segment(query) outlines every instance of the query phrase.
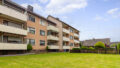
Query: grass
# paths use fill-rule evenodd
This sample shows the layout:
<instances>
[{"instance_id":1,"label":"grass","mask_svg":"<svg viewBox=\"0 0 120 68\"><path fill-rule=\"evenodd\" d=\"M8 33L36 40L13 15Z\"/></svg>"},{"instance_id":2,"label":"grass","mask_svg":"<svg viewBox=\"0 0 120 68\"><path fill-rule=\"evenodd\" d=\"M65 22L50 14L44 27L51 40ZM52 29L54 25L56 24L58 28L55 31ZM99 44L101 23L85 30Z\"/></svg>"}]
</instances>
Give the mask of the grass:
<instances>
[{"instance_id":1,"label":"grass","mask_svg":"<svg viewBox=\"0 0 120 68\"><path fill-rule=\"evenodd\" d=\"M47 54L43 54L33 55L17 56L5 57L0 57L0 68L120 68L120 55L103 54L89 54L73 53L51 53Z\"/></svg>"}]
</instances>

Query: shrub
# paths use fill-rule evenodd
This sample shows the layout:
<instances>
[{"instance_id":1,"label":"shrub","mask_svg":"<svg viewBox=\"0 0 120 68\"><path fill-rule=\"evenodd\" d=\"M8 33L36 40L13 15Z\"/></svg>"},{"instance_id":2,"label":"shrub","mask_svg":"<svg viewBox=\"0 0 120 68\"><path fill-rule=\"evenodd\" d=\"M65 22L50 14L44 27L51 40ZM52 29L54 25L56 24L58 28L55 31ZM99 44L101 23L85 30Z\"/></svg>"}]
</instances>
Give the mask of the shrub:
<instances>
[{"instance_id":1,"label":"shrub","mask_svg":"<svg viewBox=\"0 0 120 68\"><path fill-rule=\"evenodd\" d=\"M105 48L105 44L102 42L98 42L94 45L96 49L101 49Z\"/></svg>"},{"instance_id":2,"label":"shrub","mask_svg":"<svg viewBox=\"0 0 120 68\"><path fill-rule=\"evenodd\" d=\"M27 51L31 51L32 50L32 46L33 45L29 44L27 46Z\"/></svg>"},{"instance_id":3,"label":"shrub","mask_svg":"<svg viewBox=\"0 0 120 68\"><path fill-rule=\"evenodd\" d=\"M116 44L111 44L110 47L115 48L116 46Z\"/></svg>"},{"instance_id":4,"label":"shrub","mask_svg":"<svg viewBox=\"0 0 120 68\"><path fill-rule=\"evenodd\" d=\"M89 46L88 50L94 50L96 48L90 47Z\"/></svg>"},{"instance_id":5,"label":"shrub","mask_svg":"<svg viewBox=\"0 0 120 68\"><path fill-rule=\"evenodd\" d=\"M72 48L72 50L80 50L80 48Z\"/></svg>"},{"instance_id":6,"label":"shrub","mask_svg":"<svg viewBox=\"0 0 120 68\"><path fill-rule=\"evenodd\" d=\"M86 50L89 48L84 46L83 46L79 49Z\"/></svg>"},{"instance_id":7,"label":"shrub","mask_svg":"<svg viewBox=\"0 0 120 68\"><path fill-rule=\"evenodd\" d=\"M48 45L46 48L46 51L50 50L49 49Z\"/></svg>"}]
</instances>

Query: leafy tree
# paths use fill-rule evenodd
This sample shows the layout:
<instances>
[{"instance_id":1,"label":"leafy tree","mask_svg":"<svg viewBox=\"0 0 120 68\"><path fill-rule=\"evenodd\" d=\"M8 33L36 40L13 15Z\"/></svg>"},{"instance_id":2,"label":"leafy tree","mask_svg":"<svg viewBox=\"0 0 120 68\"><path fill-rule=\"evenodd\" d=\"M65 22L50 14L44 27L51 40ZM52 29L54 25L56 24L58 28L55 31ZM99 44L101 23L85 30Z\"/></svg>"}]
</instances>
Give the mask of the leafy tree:
<instances>
[{"instance_id":1,"label":"leafy tree","mask_svg":"<svg viewBox=\"0 0 120 68\"><path fill-rule=\"evenodd\" d=\"M112 44L109 46L115 48L116 46L116 44Z\"/></svg>"},{"instance_id":2,"label":"leafy tree","mask_svg":"<svg viewBox=\"0 0 120 68\"><path fill-rule=\"evenodd\" d=\"M96 48L91 47L87 48L90 50L94 50Z\"/></svg>"},{"instance_id":3,"label":"leafy tree","mask_svg":"<svg viewBox=\"0 0 120 68\"><path fill-rule=\"evenodd\" d=\"M105 48L105 44L102 42L97 42L94 46L96 47L94 48L101 49Z\"/></svg>"},{"instance_id":4,"label":"leafy tree","mask_svg":"<svg viewBox=\"0 0 120 68\"><path fill-rule=\"evenodd\" d=\"M27 46L27 51L31 51L32 50L32 46L33 45L29 44Z\"/></svg>"},{"instance_id":5,"label":"leafy tree","mask_svg":"<svg viewBox=\"0 0 120 68\"><path fill-rule=\"evenodd\" d=\"M120 43L117 44L117 50L119 54L120 48Z\"/></svg>"}]
</instances>

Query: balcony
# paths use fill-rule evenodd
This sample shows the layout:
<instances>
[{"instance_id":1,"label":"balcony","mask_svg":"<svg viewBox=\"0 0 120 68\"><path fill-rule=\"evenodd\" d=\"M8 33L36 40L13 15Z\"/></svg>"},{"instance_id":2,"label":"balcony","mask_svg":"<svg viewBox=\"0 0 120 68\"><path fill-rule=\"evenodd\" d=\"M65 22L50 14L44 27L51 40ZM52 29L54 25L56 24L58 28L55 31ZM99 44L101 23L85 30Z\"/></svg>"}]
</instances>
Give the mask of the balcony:
<instances>
[{"instance_id":1,"label":"balcony","mask_svg":"<svg viewBox=\"0 0 120 68\"><path fill-rule=\"evenodd\" d=\"M51 30L57 32L59 32L59 29L57 27L50 25L47 27L47 30Z\"/></svg>"},{"instance_id":2,"label":"balcony","mask_svg":"<svg viewBox=\"0 0 120 68\"><path fill-rule=\"evenodd\" d=\"M27 44L19 44L7 43L0 43L0 50L27 50Z\"/></svg>"},{"instance_id":3,"label":"balcony","mask_svg":"<svg viewBox=\"0 0 120 68\"><path fill-rule=\"evenodd\" d=\"M63 41L70 41L70 39L66 37L63 37Z\"/></svg>"},{"instance_id":4,"label":"balcony","mask_svg":"<svg viewBox=\"0 0 120 68\"><path fill-rule=\"evenodd\" d=\"M74 33L75 38L76 37L79 37L79 34Z\"/></svg>"},{"instance_id":5,"label":"balcony","mask_svg":"<svg viewBox=\"0 0 120 68\"><path fill-rule=\"evenodd\" d=\"M3 32L15 34L23 35L27 35L27 30L22 29L13 27L12 26L8 26L0 24L0 31Z\"/></svg>"},{"instance_id":6,"label":"balcony","mask_svg":"<svg viewBox=\"0 0 120 68\"><path fill-rule=\"evenodd\" d=\"M63 49L70 49L70 46L63 46Z\"/></svg>"},{"instance_id":7,"label":"balcony","mask_svg":"<svg viewBox=\"0 0 120 68\"><path fill-rule=\"evenodd\" d=\"M79 43L79 41L78 40L74 40L75 43Z\"/></svg>"},{"instance_id":8,"label":"balcony","mask_svg":"<svg viewBox=\"0 0 120 68\"><path fill-rule=\"evenodd\" d=\"M49 47L48 45L49 49L60 49L59 46L55 45L49 45Z\"/></svg>"},{"instance_id":9,"label":"balcony","mask_svg":"<svg viewBox=\"0 0 120 68\"><path fill-rule=\"evenodd\" d=\"M5 6L0 5L0 13L1 15L0 16L2 16L10 18L14 20L18 19L16 20L20 21L27 21L27 15L19 12L13 9L9 8Z\"/></svg>"},{"instance_id":10,"label":"balcony","mask_svg":"<svg viewBox=\"0 0 120 68\"><path fill-rule=\"evenodd\" d=\"M64 28L63 27L63 32L69 34L70 32L70 31Z\"/></svg>"},{"instance_id":11,"label":"balcony","mask_svg":"<svg viewBox=\"0 0 120 68\"><path fill-rule=\"evenodd\" d=\"M58 41L60 39L58 37L51 35L47 36L48 41L49 40L53 40Z\"/></svg>"}]
</instances>

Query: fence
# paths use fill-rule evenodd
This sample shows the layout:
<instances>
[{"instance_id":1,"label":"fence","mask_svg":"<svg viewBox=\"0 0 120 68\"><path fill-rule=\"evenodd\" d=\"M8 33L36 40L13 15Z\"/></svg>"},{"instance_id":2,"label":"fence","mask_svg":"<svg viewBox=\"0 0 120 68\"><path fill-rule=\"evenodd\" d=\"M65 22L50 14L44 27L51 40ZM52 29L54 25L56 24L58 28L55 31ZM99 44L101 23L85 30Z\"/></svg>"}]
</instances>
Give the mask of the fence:
<instances>
[{"instance_id":1,"label":"fence","mask_svg":"<svg viewBox=\"0 0 120 68\"><path fill-rule=\"evenodd\" d=\"M104 49L99 49L101 50L71 50L70 53L94 53L107 54L120 54L120 51L118 51L115 49L106 49L108 50Z\"/></svg>"}]
</instances>

